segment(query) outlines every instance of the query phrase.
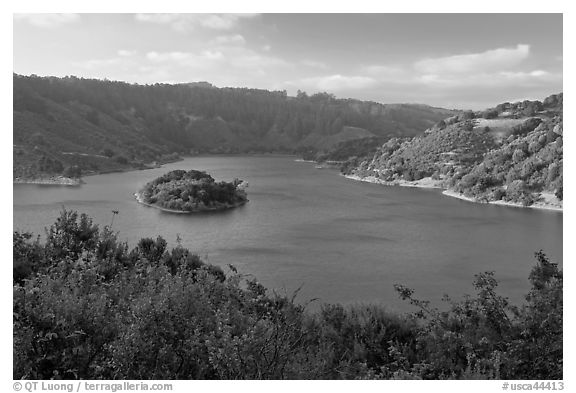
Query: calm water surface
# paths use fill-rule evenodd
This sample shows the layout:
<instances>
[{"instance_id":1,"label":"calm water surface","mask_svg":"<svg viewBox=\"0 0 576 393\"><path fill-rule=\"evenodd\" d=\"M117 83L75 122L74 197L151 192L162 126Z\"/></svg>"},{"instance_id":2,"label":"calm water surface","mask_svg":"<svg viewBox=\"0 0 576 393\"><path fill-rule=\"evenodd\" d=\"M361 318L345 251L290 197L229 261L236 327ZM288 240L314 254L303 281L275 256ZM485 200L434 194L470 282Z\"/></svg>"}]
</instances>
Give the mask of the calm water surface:
<instances>
[{"instance_id":1,"label":"calm water surface","mask_svg":"<svg viewBox=\"0 0 576 393\"><path fill-rule=\"evenodd\" d=\"M172 245L180 235L183 244L212 263L224 267L232 263L240 272L253 274L265 285L282 293L290 293L301 285L300 301L318 297L321 302L363 303L372 302L387 303L391 309L406 309L393 290L393 284L400 283L416 289L417 296L437 301L446 293L456 298L465 293L473 293L472 280L475 273L494 270L500 282L501 292L518 303L529 288L527 277L534 262L533 253L541 248L555 261L562 263L562 213L475 204L443 196L438 191L384 186L348 180L333 170L315 169L314 164L295 162L293 157L257 156L207 156L190 158L157 169L85 177L86 184L76 188L30 185L14 185L14 229L43 233L45 228L54 222L63 206L90 214L99 225L110 225L113 210L119 210L119 215L114 218L113 229L120 232L120 238L134 245L140 238L161 235ZM243 207L225 212L193 215L174 215L137 204L132 194L147 182L172 169L191 169L206 170L217 180L245 179L249 184L248 193L250 202Z\"/></svg>"}]
</instances>

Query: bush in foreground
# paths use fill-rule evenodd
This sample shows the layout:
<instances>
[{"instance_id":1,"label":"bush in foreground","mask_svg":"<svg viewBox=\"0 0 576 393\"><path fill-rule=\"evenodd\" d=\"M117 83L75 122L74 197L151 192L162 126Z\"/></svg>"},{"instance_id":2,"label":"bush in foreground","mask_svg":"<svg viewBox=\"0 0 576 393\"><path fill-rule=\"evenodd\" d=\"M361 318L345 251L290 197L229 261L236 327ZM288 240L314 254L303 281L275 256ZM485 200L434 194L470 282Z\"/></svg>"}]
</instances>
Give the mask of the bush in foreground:
<instances>
[{"instance_id":1,"label":"bush in foreground","mask_svg":"<svg viewBox=\"0 0 576 393\"><path fill-rule=\"evenodd\" d=\"M562 271L541 252L536 253L537 263L529 277L532 287L523 306L514 306L496 292L497 282L492 272L476 275L476 296L457 301L448 300L450 307L444 312L431 307L429 302L416 299L413 290L397 285L397 292L419 310L412 314L393 314L378 305L348 307L326 304L316 313L309 312L290 297L270 293L260 284L237 273L232 265L227 275L218 267L204 264L200 258L181 246L169 250L163 238L143 239L132 249L107 227L101 230L87 216L64 210L57 222L49 229L44 244L29 234L14 232L14 323L13 374L16 379L427 379L562 379Z\"/></svg>"}]
</instances>

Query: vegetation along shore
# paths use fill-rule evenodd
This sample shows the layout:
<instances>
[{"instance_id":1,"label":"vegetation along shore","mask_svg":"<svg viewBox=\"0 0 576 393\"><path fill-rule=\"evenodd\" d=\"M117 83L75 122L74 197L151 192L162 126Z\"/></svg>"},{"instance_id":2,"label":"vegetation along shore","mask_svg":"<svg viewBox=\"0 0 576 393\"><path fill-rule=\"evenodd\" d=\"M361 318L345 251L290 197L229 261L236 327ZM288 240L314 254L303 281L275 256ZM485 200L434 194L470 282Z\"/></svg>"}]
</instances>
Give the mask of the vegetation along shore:
<instances>
[{"instance_id":1,"label":"vegetation along shore","mask_svg":"<svg viewBox=\"0 0 576 393\"><path fill-rule=\"evenodd\" d=\"M64 210L42 242L30 233L16 231L13 235L13 284L14 379L396 379L562 379L563 347L563 271L542 252L538 252L529 279L531 286L522 304L512 304L498 292L497 274L483 271L474 277L475 295L448 301L446 310L440 311L399 282L394 288L400 297L410 303L415 312L397 313L387 310L386 304L358 305L324 304L315 312L306 309L306 298L297 303L294 296L284 296L268 290L251 275L241 274L230 264L226 270L206 263L192 251L178 245L171 249L162 237L142 239L132 248L108 227L98 228L87 215Z\"/></svg>"},{"instance_id":2,"label":"vegetation along shore","mask_svg":"<svg viewBox=\"0 0 576 393\"><path fill-rule=\"evenodd\" d=\"M563 210L563 93L546 97L543 101L527 101L500 104L484 111L467 111L440 121L420 135L412 138L391 138L372 153L348 159L342 166L341 172L349 178L380 184L445 189L444 195L476 202L487 202L499 205Z\"/></svg>"},{"instance_id":3,"label":"vegetation along shore","mask_svg":"<svg viewBox=\"0 0 576 393\"><path fill-rule=\"evenodd\" d=\"M224 210L240 206L248 202L246 191L247 184L237 178L232 182L217 182L207 173L195 170L173 170L146 184L140 191L135 194L136 199L139 203L173 213L191 213Z\"/></svg>"},{"instance_id":4,"label":"vegetation along shore","mask_svg":"<svg viewBox=\"0 0 576 393\"><path fill-rule=\"evenodd\" d=\"M31 178L21 177L17 177L13 180L13 184L27 184L50 185L76 186L83 184L85 182L80 178L73 178L62 176L51 176L49 177L35 177Z\"/></svg>"}]
</instances>

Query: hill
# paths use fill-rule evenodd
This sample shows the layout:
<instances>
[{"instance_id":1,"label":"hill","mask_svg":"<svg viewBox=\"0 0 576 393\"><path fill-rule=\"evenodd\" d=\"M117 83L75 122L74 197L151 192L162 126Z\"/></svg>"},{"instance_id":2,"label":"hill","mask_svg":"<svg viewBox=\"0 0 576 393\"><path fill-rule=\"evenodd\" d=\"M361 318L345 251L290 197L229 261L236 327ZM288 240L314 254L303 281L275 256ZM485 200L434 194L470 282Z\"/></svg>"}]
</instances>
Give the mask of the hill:
<instances>
[{"instance_id":1,"label":"hill","mask_svg":"<svg viewBox=\"0 0 576 393\"><path fill-rule=\"evenodd\" d=\"M386 105L349 99L336 99L333 95L322 93L311 95L300 93L295 97L288 97L285 91L272 91L243 88L217 88L207 83L137 85L118 82L70 77L63 78L14 75L14 177L61 174L66 168L77 167L84 173L109 171L143 167L148 163L174 161L182 154L211 153L255 153L272 152L295 153L329 150L341 142L369 137L391 138L416 135L440 120L455 113L448 110L421 105L401 104Z\"/></svg>"},{"instance_id":2,"label":"hill","mask_svg":"<svg viewBox=\"0 0 576 393\"><path fill-rule=\"evenodd\" d=\"M344 173L353 177L387 183L413 182L431 178L436 186L447 188L455 195L485 202L507 202L529 206L539 201L560 206L563 195L563 150L562 145L563 123L563 94L549 96L543 101L527 101L502 104L482 112L467 112L442 120L426 131L423 135L412 138L392 138L381 146L375 154L359 162L355 161L349 162L344 166Z\"/></svg>"}]
</instances>

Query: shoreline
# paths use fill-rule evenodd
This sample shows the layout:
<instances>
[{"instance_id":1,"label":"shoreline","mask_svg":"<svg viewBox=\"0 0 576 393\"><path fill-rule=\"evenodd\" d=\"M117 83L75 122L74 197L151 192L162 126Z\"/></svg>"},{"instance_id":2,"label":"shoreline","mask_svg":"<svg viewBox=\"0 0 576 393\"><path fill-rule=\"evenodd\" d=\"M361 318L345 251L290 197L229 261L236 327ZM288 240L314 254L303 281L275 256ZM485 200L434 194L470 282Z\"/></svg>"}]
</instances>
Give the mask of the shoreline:
<instances>
[{"instance_id":1,"label":"shoreline","mask_svg":"<svg viewBox=\"0 0 576 393\"><path fill-rule=\"evenodd\" d=\"M420 180L411 182L405 180L391 181L383 181L373 176L363 177L356 175L342 175L346 178L353 180L388 186L394 186L420 188L435 189L442 189L442 195L467 201L473 203L519 208L529 208L541 210L545 210L563 212L563 207L551 204L537 202L529 206L525 206L519 203L501 201L495 201L483 202L448 189L444 189L442 186L442 180L434 180L430 178L424 178Z\"/></svg>"},{"instance_id":2,"label":"shoreline","mask_svg":"<svg viewBox=\"0 0 576 393\"><path fill-rule=\"evenodd\" d=\"M93 176L116 173L121 173L141 171L161 168L165 165L185 160L187 158L214 156L270 156L293 157L298 156L294 154L270 153L235 154L231 153L207 153L205 154L189 154L180 156L178 159L160 162L156 165L152 165L152 163L147 163L144 167L136 168L121 168L98 171L91 171L83 174L82 177L86 177ZM64 176L54 176L47 178L40 177L36 178L30 178L26 179L18 178L13 179L13 184L27 184L50 185L79 186L77 185L85 184L81 177L78 182L73 179L69 182L63 181L49 180L52 178L59 178Z\"/></svg>"},{"instance_id":3,"label":"shoreline","mask_svg":"<svg viewBox=\"0 0 576 393\"><path fill-rule=\"evenodd\" d=\"M520 208L529 208L541 210L547 210L554 211L563 212L563 207L561 207L549 204L545 204L541 202L535 202L533 205L525 206L519 203L503 201L502 200L496 201L492 201L484 202L476 200L475 198L467 197L460 193L450 190L445 190L441 193L446 196L467 201L472 203L487 204L499 206L511 207Z\"/></svg>"},{"instance_id":4,"label":"shoreline","mask_svg":"<svg viewBox=\"0 0 576 393\"><path fill-rule=\"evenodd\" d=\"M443 180L435 180L429 177L428 177L415 181L398 180L392 181L384 181L376 178L375 176L361 177L357 175L341 175L347 178L353 180L388 186L413 187L412 188L441 189L442 189Z\"/></svg>"},{"instance_id":5,"label":"shoreline","mask_svg":"<svg viewBox=\"0 0 576 393\"><path fill-rule=\"evenodd\" d=\"M54 177L42 178L17 178L13 179L13 184L25 184L46 185L69 186L79 186L85 183L81 178L70 178L62 176L52 176Z\"/></svg>"},{"instance_id":6,"label":"shoreline","mask_svg":"<svg viewBox=\"0 0 576 393\"><path fill-rule=\"evenodd\" d=\"M185 158L181 157L179 159L162 162L157 165L145 164L146 166L138 168L121 168L98 171L91 171L83 174L81 178L76 179L64 177L60 175L47 177L27 178L22 178L18 177L13 179L13 184L26 184L49 185L78 186L86 183L82 179L82 177L86 177L93 176L116 173L121 173L154 169L159 168L166 164L182 161Z\"/></svg>"},{"instance_id":7,"label":"shoreline","mask_svg":"<svg viewBox=\"0 0 576 393\"><path fill-rule=\"evenodd\" d=\"M168 213L181 214L194 214L208 212L212 212L228 210L234 208L242 206L248 202L248 200L243 201L243 202L232 205L210 208L204 208L192 211L187 211L177 210L166 208L145 202L144 201L141 195L141 192L137 192L133 194L137 202L145 206L157 209Z\"/></svg>"},{"instance_id":8,"label":"shoreline","mask_svg":"<svg viewBox=\"0 0 576 393\"><path fill-rule=\"evenodd\" d=\"M184 160L184 157L179 157L178 159L161 162L157 162L154 166L153 163L144 164L144 166L139 168L121 168L108 170L98 171L89 172L84 174L83 176L92 176L108 174L117 173L123 173L128 172L148 170L160 168L164 165L182 161Z\"/></svg>"}]
</instances>

